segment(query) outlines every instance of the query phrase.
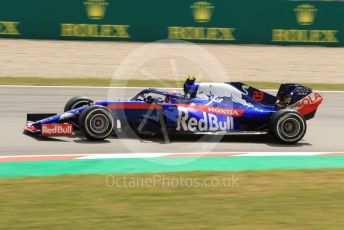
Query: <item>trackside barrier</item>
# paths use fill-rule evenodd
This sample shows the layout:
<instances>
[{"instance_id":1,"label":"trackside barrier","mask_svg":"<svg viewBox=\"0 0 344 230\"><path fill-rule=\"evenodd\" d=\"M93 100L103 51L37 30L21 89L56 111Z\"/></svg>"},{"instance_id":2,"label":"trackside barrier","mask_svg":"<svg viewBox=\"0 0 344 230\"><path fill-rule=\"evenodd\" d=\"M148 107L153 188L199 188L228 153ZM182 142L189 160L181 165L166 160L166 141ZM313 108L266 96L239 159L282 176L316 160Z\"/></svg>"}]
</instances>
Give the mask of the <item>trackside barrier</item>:
<instances>
[{"instance_id":1,"label":"trackside barrier","mask_svg":"<svg viewBox=\"0 0 344 230\"><path fill-rule=\"evenodd\" d=\"M2 0L0 8L0 37L5 38L58 39L69 40L94 40L127 41L154 41L164 39L181 39L194 42L248 44L295 45L309 45L344 46L344 1L298 1L276 0L176 0L173 1L151 0L142 1L136 0L34 0L27 1L19 0Z\"/></svg>"}]
</instances>

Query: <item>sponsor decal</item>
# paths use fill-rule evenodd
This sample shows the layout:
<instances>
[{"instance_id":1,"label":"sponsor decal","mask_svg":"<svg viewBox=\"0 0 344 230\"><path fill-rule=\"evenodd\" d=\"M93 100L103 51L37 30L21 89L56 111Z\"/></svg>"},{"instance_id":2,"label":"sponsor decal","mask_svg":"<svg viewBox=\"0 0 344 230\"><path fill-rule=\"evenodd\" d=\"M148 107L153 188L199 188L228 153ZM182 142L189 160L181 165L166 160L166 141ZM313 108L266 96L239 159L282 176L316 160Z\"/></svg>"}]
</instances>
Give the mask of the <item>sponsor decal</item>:
<instances>
[{"instance_id":1,"label":"sponsor decal","mask_svg":"<svg viewBox=\"0 0 344 230\"><path fill-rule=\"evenodd\" d=\"M130 36L128 32L129 25L110 25L88 24L80 24L64 23L62 24L61 25L61 36L68 37L86 37L107 38L130 38Z\"/></svg>"},{"instance_id":2,"label":"sponsor decal","mask_svg":"<svg viewBox=\"0 0 344 230\"><path fill-rule=\"evenodd\" d=\"M295 88L294 93L297 93L299 95L307 95L311 93L311 90L305 87L304 87L299 86Z\"/></svg>"},{"instance_id":3,"label":"sponsor decal","mask_svg":"<svg viewBox=\"0 0 344 230\"><path fill-rule=\"evenodd\" d=\"M84 2L85 8L86 6L86 11L89 18L92 19L98 20L103 18L105 15L108 4L109 3L105 0L88 0Z\"/></svg>"},{"instance_id":4,"label":"sponsor decal","mask_svg":"<svg viewBox=\"0 0 344 230\"><path fill-rule=\"evenodd\" d=\"M317 43L335 43L339 42L336 36L338 31L339 30L331 30L325 29L327 30L311 29L272 29L272 42L294 42ZM299 26L308 26L313 25L315 20L318 9L314 6L310 4L303 4L297 6L294 10L296 16L296 20Z\"/></svg>"},{"instance_id":5,"label":"sponsor decal","mask_svg":"<svg viewBox=\"0 0 344 230\"><path fill-rule=\"evenodd\" d=\"M253 93L253 98L252 96L253 100L260 102L263 101L264 97L264 93L261 91L255 90Z\"/></svg>"},{"instance_id":6,"label":"sponsor decal","mask_svg":"<svg viewBox=\"0 0 344 230\"><path fill-rule=\"evenodd\" d=\"M225 115L227 116L238 117L242 116L243 112L243 110L233 109L224 108L214 107L208 107L207 110L209 113L212 113Z\"/></svg>"},{"instance_id":7,"label":"sponsor decal","mask_svg":"<svg viewBox=\"0 0 344 230\"><path fill-rule=\"evenodd\" d=\"M259 102L264 100L264 92L258 90L254 90L253 92L252 99ZM243 92L243 95L247 95L248 97L249 93L248 91L250 88L250 86L245 85L241 85L243 86L241 87Z\"/></svg>"},{"instance_id":8,"label":"sponsor decal","mask_svg":"<svg viewBox=\"0 0 344 230\"><path fill-rule=\"evenodd\" d=\"M303 42L332 43L337 43L338 41L336 35L338 31L336 30L302 30L292 29L288 30L284 29L274 29L273 32L273 37L272 41L277 42Z\"/></svg>"},{"instance_id":9,"label":"sponsor decal","mask_svg":"<svg viewBox=\"0 0 344 230\"><path fill-rule=\"evenodd\" d=\"M129 25L123 25L101 24L90 24L84 23L80 24L70 23L61 23L61 37L78 37L101 38L129 38L131 37L128 31ZM86 10L87 15L90 20L100 20L104 18L106 14L107 6L110 4L105 0L88 0L84 2Z\"/></svg>"},{"instance_id":10,"label":"sponsor decal","mask_svg":"<svg viewBox=\"0 0 344 230\"><path fill-rule=\"evenodd\" d=\"M236 40L233 34L233 33L235 29L233 28L221 28L199 27L182 27L174 26L168 28L168 35L169 39L174 39L195 40L221 40L232 41Z\"/></svg>"},{"instance_id":11,"label":"sponsor decal","mask_svg":"<svg viewBox=\"0 0 344 230\"><path fill-rule=\"evenodd\" d=\"M42 126L42 130L41 132L43 136L72 136L73 132L73 128L72 124L43 124Z\"/></svg>"},{"instance_id":12,"label":"sponsor decal","mask_svg":"<svg viewBox=\"0 0 344 230\"><path fill-rule=\"evenodd\" d=\"M194 3L190 7L192 11L194 19L197 22L208 22L210 21L215 7L212 4L205 1L198 1Z\"/></svg>"},{"instance_id":13,"label":"sponsor decal","mask_svg":"<svg viewBox=\"0 0 344 230\"><path fill-rule=\"evenodd\" d=\"M243 115L244 111L243 109L239 109L225 108L219 107L207 106L187 104L177 104L178 107L181 107L193 109L209 113L218 114L227 116L232 117L240 117Z\"/></svg>"},{"instance_id":14,"label":"sponsor decal","mask_svg":"<svg viewBox=\"0 0 344 230\"><path fill-rule=\"evenodd\" d=\"M178 107L178 117L177 126L176 130L181 131L179 130L195 132L200 131L200 132L213 131L226 131L234 129L234 122L233 117L228 117L227 116L225 120L220 120L217 116L211 113L202 112L203 117L199 119L192 117L189 116L189 112L186 108Z\"/></svg>"},{"instance_id":15,"label":"sponsor decal","mask_svg":"<svg viewBox=\"0 0 344 230\"><path fill-rule=\"evenodd\" d=\"M250 86L246 85L242 85L243 96L244 95L249 95L248 89L249 91Z\"/></svg>"},{"instance_id":16,"label":"sponsor decal","mask_svg":"<svg viewBox=\"0 0 344 230\"><path fill-rule=\"evenodd\" d=\"M20 33L18 29L19 22L4 21L0 21L0 35L20 35Z\"/></svg>"},{"instance_id":17,"label":"sponsor decal","mask_svg":"<svg viewBox=\"0 0 344 230\"><path fill-rule=\"evenodd\" d=\"M319 93L315 93L313 94L312 94L302 99L298 102L296 104L297 107L301 107L309 105L316 104L318 102L323 100L323 98Z\"/></svg>"},{"instance_id":18,"label":"sponsor decal","mask_svg":"<svg viewBox=\"0 0 344 230\"><path fill-rule=\"evenodd\" d=\"M288 108L296 110L302 115L304 116L310 113L315 111L322 102L323 101L323 97L318 93L313 93L308 96L302 99L294 104L290 106L288 106Z\"/></svg>"},{"instance_id":19,"label":"sponsor decal","mask_svg":"<svg viewBox=\"0 0 344 230\"><path fill-rule=\"evenodd\" d=\"M235 28L226 28L204 27L180 26L172 26L168 28L168 38L171 39L196 40L219 40L232 41L236 40L233 33L235 30ZM206 1L201 0L193 3L190 7L194 21L198 23L206 23L210 21L212 17L215 7L210 3Z\"/></svg>"},{"instance_id":20,"label":"sponsor decal","mask_svg":"<svg viewBox=\"0 0 344 230\"><path fill-rule=\"evenodd\" d=\"M296 15L297 21L299 25L312 25L314 22L317 11L318 11L316 7L310 4L301 4L303 5L298 5L294 10Z\"/></svg>"}]
</instances>

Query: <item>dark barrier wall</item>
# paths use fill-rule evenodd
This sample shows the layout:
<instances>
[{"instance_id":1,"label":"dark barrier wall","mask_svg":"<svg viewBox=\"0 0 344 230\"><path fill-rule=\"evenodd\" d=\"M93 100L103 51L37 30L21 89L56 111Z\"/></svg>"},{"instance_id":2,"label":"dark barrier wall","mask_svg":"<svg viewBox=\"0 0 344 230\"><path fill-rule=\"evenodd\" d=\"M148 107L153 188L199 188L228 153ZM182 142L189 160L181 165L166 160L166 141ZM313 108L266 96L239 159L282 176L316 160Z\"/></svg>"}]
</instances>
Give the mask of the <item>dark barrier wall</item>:
<instances>
[{"instance_id":1,"label":"dark barrier wall","mask_svg":"<svg viewBox=\"0 0 344 230\"><path fill-rule=\"evenodd\" d=\"M0 10L0 37L13 38L100 40L142 41L154 41L162 39L182 39L197 42L226 43L246 44L253 43L283 45L291 44L340 46L344 45L344 2L332 1L295 1L273 0L176 0L172 1L160 0L60 0L2 0Z\"/></svg>"}]
</instances>

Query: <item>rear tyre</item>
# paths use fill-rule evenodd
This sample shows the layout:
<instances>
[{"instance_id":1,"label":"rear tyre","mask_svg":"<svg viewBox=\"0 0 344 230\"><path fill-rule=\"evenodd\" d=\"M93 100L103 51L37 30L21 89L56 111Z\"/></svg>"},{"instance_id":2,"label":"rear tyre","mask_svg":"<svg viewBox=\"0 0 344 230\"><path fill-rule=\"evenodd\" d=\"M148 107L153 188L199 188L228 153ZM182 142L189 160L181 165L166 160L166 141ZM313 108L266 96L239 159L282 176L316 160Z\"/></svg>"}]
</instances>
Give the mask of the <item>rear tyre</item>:
<instances>
[{"instance_id":1,"label":"rear tyre","mask_svg":"<svg viewBox=\"0 0 344 230\"><path fill-rule=\"evenodd\" d=\"M101 106L93 105L88 107L80 114L79 119L79 123L80 129L84 135L88 140L93 140L97 141L104 140L112 134L114 127L114 123L111 111L105 107Z\"/></svg>"},{"instance_id":2,"label":"rear tyre","mask_svg":"<svg viewBox=\"0 0 344 230\"><path fill-rule=\"evenodd\" d=\"M272 116L270 124L270 130L272 135L279 141L286 144L292 144L296 143L302 139L306 133L307 127L305 118L299 113L296 111L283 109L278 111Z\"/></svg>"},{"instance_id":3,"label":"rear tyre","mask_svg":"<svg viewBox=\"0 0 344 230\"><path fill-rule=\"evenodd\" d=\"M79 108L86 105L90 105L94 102L92 100L86 97L82 97L79 96L71 98L65 105L64 110L64 112L65 112L78 108Z\"/></svg>"}]
</instances>

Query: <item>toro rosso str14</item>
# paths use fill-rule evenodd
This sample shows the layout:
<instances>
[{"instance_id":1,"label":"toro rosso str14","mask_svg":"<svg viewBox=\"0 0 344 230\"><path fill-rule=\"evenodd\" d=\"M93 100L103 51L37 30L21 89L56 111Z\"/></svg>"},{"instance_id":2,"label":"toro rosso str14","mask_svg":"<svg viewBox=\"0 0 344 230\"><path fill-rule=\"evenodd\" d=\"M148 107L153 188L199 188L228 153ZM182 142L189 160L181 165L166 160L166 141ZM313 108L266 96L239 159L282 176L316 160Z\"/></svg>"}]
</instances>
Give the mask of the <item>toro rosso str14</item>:
<instances>
[{"instance_id":1,"label":"toro rosso str14","mask_svg":"<svg viewBox=\"0 0 344 230\"><path fill-rule=\"evenodd\" d=\"M196 83L194 78L187 78L182 93L151 88L145 89L129 100L125 101L106 100L94 102L90 99L85 97L74 97L67 102L63 114L27 114L26 132L43 136L72 136L77 129L84 137L90 140L103 140L113 134L130 130L138 134L161 135L179 135L190 134L215 135L270 134L283 143L295 143L301 140L305 134L307 127L306 120L313 118L318 107L322 102L323 98L319 93L313 92L310 88L296 84L282 84L276 96L267 93L239 82L221 83Z\"/></svg>"}]
</instances>

